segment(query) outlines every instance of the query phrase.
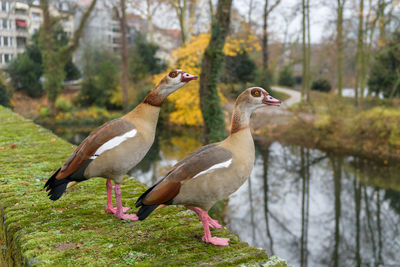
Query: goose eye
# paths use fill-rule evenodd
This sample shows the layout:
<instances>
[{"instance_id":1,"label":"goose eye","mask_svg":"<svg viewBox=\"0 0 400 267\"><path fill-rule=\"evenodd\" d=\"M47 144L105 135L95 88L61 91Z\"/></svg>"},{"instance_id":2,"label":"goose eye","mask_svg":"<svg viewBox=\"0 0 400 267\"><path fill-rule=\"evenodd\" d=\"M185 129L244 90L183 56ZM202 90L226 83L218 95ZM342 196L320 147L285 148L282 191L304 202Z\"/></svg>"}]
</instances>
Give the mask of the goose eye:
<instances>
[{"instance_id":1,"label":"goose eye","mask_svg":"<svg viewBox=\"0 0 400 267\"><path fill-rule=\"evenodd\" d=\"M169 73L169 77L173 78L177 77L177 72L175 71L173 71Z\"/></svg>"},{"instance_id":2,"label":"goose eye","mask_svg":"<svg viewBox=\"0 0 400 267\"><path fill-rule=\"evenodd\" d=\"M260 97L261 94L259 90L256 89L251 91L252 96L256 97Z\"/></svg>"}]
</instances>

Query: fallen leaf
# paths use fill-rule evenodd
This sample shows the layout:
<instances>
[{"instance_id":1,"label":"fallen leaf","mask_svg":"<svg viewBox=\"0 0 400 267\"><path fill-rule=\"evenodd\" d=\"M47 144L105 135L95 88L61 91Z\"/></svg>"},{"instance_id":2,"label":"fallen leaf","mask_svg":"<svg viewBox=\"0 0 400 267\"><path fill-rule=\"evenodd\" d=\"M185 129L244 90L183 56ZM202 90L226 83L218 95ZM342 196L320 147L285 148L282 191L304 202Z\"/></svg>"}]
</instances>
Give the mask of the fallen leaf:
<instances>
[{"instance_id":1,"label":"fallen leaf","mask_svg":"<svg viewBox=\"0 0 400 267\"><path fill-rule=\"evenodd\" d=\"M18 146L15 144L11 144L10 147L12 149L16 148Z\"/></svg>"}]
</instances>

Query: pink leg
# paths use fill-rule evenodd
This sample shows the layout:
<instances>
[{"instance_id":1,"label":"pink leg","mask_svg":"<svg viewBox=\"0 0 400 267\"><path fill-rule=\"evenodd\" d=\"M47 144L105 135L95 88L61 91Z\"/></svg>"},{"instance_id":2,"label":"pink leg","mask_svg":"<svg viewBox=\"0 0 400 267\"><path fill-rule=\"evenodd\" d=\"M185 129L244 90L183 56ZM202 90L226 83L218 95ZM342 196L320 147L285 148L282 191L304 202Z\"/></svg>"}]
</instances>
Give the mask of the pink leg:
<instances>
[{"instance_id":1,"label":"pink leg","mask_svg":"<svg viewBox=\"0 0 400 267\"><path fill-rule=\"evenodd\" d=\"M202 239L204 242L209 243L216 245L223 246L228 246L229 244L229 238L224 238L212 237L209 228L209 218L210 218L207 212L201 209L187 206L187 208L192 210L196 212L199 216L199 220L202 221L204 230L204 235Z\"/></svg>"},{"instance_id":2,"label":"pink leg","mask_svg":"<svg viewBox=\"0 0 400 267\"><path fill-rule=\"evenodd\" d=\"M209 213L205 213L205 216L209 217L207 219L207 220L209 227L214 228L222 228L222 227L218 222L218 221L211 218L208 214ZM199 217L200 219L200 214L205 211L202 210L202 209L195 207L186 206L186 208L187 208L194 211Z\"/></svg>"},{"instance_id":3,"label":"pink leg","mask_svg":"<svg viewBox=\"0 0 400 267\"><path fill-rule=\"evenodd\" d=\"M112 187L113 187L112 183L110 179L107 179L106 185L107 191L107 201L106 212L113 214L115 214L117 209L115 208L113 208L112 199ZM128 207L123 207L123 213L124 213L131 208Z\"/></svg>"},{"instance_id":4,"label":"pink leg","mask_svg":"<svg viewBox=\"0 0 400 267\"><path fill-rule=\"evenodd\" d=\"M125 220L130 220L134 221L138 220L138 216L137 218L136 214L126 214L123 212L123 208L121 198L121 192L120 185L116 183L115 188L116 202L117 206L117 210L115 214L113 215L116 216L118 218Z\"/></svg>"}]
</instances>

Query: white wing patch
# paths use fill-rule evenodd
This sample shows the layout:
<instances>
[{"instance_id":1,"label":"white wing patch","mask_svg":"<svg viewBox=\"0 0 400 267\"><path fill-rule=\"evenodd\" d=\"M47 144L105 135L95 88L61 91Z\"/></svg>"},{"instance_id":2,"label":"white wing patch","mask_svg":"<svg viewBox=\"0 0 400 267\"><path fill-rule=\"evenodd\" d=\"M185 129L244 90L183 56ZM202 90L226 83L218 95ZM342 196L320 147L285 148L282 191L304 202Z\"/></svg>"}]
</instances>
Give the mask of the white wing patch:
<instances>
[{"instance_id":1,"label":"white wing patch","mask_svg":"<svg viewBox=\"0 0 400 267\"><path fill-rule=\"evenodd\" d=\"M119 145L123 142L130 138L134 137L136 135L137 131L138 130L134 129L120 136L115 137L109 140L98 148L94 154L90 159L94 159L104 152L113 148Z\"/></svg>"},{"instance_id":2,"label":"white wing patch","mask_svg":"<svg viewBox=\"0 0 400 267\"><path fill-rule=\"evenodd\" d=\"M193 179L210 171L214 169L224 168L228 168L231 164L232 163L232 159L230 159L226 161L221 163L216 164L207 169L203 171L202 171L194 176Z\"/></svg>"}]
</instances>

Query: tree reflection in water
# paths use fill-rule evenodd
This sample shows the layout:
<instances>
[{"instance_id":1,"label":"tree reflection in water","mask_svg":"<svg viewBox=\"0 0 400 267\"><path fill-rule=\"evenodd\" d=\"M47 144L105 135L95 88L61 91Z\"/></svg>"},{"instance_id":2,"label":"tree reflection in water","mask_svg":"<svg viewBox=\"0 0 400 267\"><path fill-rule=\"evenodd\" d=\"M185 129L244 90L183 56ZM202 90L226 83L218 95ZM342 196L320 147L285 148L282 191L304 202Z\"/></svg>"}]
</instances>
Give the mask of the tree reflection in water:
<instances>
[{"instance_id":1,"label":"tree reflection in water","mask_svg":"<svg viewBox=\"0 0 400 267\"><path fill-rule=\"evenodd\" d=\"M224 212L228 228L237 233L241 239L255 246L265 248L270 255L275 254L287 260L289 264L297 266L398 266L400 259L400 168L397 164L382 165L356 157L345 157L295 146L287 146L277 143L265 145L256 144L256 155L255 166L250 178L236 193L232 195ZM133 177L149 185L164 174L174 164L183 157L201 146L201 132L195 129L186 130L162 129L156 139L154 145L140 165L130 173ZM68 133L68 140L75 141L76 135ZM83 138L85 134L77 133Z\"/></svg>"}]
</instances>

